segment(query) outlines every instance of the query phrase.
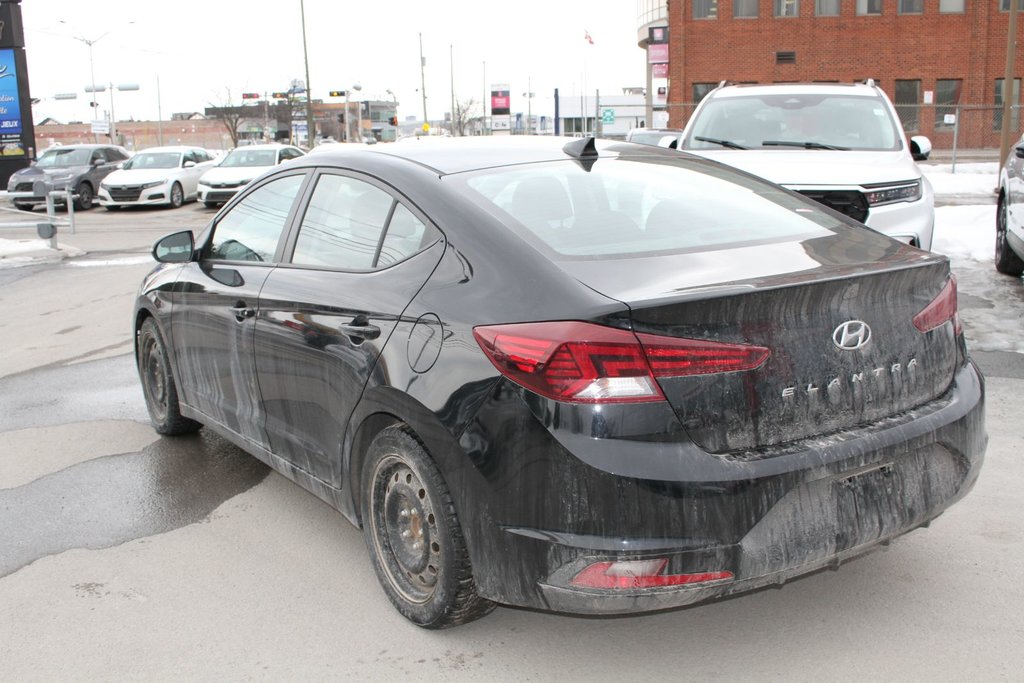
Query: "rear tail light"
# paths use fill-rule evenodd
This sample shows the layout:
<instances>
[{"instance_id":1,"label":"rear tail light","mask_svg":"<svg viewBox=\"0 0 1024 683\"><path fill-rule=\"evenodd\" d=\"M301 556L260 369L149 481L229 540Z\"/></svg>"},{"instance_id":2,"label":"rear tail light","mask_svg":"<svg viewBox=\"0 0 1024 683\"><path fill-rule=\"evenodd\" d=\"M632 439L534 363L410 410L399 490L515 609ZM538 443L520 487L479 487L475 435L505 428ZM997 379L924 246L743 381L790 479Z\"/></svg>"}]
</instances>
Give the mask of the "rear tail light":
<instances>
[{"instance_id":1,"label":"rear tail light","mask_svg":"<svg viewBox=\"0 0 1024 683\"><path fill-rule=\"evenodd\" d=\"M769 348L645 334L588 323L570 321L485 326L474 328L474 336L489 359L505 377L539 394L556 400L581 403L644 402L665 400L656 378L728 372L757 368L770 356Z\"/></svg>"},{"instance_id":2,"label":"rear tail light","mask_svg":"<svg viewBox=\"0 0 1024 683\"><path fill-rule=\"evenodd\" d=\"M691 585L731 580L735 577L730 571L719 571L676 574L662 574L668 562L667 557L647 560L617 561L604 561L591 564L582 570L570 581L571 585L584 588L607 589L641 589Z\"/></svg>"},{"instance_id":3,"label":"rear tail light","mask_svg":"<svg viewBox=\"0 0 1024 683\"><path fill-rule=\"evenodd\" d=\"M913 324L920 332L928 332L937 328L948 321L952 321L955 335L960 335L962 331L962 325L958 314L957 291L956 277L951 274L946 285L936 298L913 318Z\"/></svg>"}]
</instances>

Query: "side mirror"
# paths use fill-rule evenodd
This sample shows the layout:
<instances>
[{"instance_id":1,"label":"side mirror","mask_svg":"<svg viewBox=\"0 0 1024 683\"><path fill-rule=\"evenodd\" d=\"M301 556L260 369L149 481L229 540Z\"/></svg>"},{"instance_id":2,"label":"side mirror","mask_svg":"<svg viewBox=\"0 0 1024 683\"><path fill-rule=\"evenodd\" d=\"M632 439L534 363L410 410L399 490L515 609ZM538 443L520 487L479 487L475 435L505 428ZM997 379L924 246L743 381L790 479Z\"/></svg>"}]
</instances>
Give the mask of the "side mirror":
<instances>
[{"instance_id":1,"label":"side mirror","mask_svg":"<svg viewBox=\"0 0 1024 683\"><path fill-rule=\"evenodd\" d=\"M1015 157L1024 159L1024 142L1015 146Z\"/></svg>"},{"instance_id":2,"label":"side mirror","mask_svg":"<svg viewBox=\"0 0 1024 683\"><path fill-rule=\"evenodd\" d=\"M182 231L165 236L156 242L152 251L153 258L159 263L184 263L192 260L194 253L194 239L191 231Z\"/></svg>"},{"instance_id":3,"label":"side mirror","mask_svg":"<svg viewBox=\"0 0 1024 683\"><path fill-rule=\"evenodd\" d=\"M924 136L913 136L910 140L910 145L912 157L916 161L922 161L927 160L932 150L932 146L928 137Z\"/></svg>"},{"instance_id":4,"label":"side mirror","mask_svg":"<svg viewBox=\"0 0 1024 683\"><path fill-rule=\"evenodd\" d=\"M192 168L196 166L196 162L192 161L185 161L183 165L183 168Z\"/></svg>"},{"instance_id":5,"label":"side mirror","mask_svg":"<svg viewBox=\"0 0 1024 683\"><path fill-rule=\"evenodd\" d=\"M99 166L103 165L107 163L105 159L97 158L99 159L95 159L91 162L93 166Z\"/></svg>"}]
</instances>

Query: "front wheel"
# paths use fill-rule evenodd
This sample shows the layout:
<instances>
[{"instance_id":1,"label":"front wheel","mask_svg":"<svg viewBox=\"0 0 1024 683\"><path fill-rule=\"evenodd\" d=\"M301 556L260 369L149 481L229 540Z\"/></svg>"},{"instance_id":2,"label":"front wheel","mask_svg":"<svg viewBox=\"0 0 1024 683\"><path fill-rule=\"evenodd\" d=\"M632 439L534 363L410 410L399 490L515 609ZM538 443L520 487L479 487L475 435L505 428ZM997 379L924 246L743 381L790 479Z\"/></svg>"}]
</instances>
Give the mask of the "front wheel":
<instances>
[{"instance_id":1,"label":"front wheel","mask_svg":"<svg viewBox=\"0 0 1024 683\"><path fill-rule=\"evenodd\" d=\"M170 192L170 204L172 208L178 208L182 206L184 202L184 196L182 188L179 183L175 182L172 186Z\"/></svg>"},{"instance_id":2,"label":"front wheel","mask_svg":"<svg viewBox=\"0 0 1024 683\"><path fill-rule=\"evenodd\" d=\"M1007 242L1008 210L1005 197L1001 196L998 200L996 226L996 239L994 259L995 265L998 272L1016 277L1020 277L1024 271L1024 261L1015 253Z\"/></svg>"},{"instance_id":3,"label":"front wheel","mask_svg":"<svg viewBox=\"0 0 1024 683\"><path fill-rule=\"evenodd\" d=\"M91 208L93 204L93 191L91 186L86 183L82 183L76 188L75 192L78 196L76 203L76 208L79 210L86 210Z\"/></svg>"},{"instance_id":4,"label":"front wheel","mask_svg":"<svg viewBox=\"0 0 1024 683\"><path fill-rule=\"evenodd\" d=\"M494 608L494 604L478 595L464 539L449 491L440 471L424 448L406 427L389 427L380 433L371 444L363 472L362 520L365 540L378 578L386 594L400 613L414 623L424 628L437 629L462 624L483 616Z\"/></svg>"},{"instance_id":5,"label":"front wheel","mask_svg":"<svg viewBox=\"0 0 1024 683\"><path fill-rule=\"evenodd\" d=\"M156 431L161 434L170 435L179 435L193 433L202 427L200 423L181 415L177 391L165 345L156 324L152 318L148 318L143 323L138 333L137 356L137 363L147 408Z\"/></svg>"}]
</instances>

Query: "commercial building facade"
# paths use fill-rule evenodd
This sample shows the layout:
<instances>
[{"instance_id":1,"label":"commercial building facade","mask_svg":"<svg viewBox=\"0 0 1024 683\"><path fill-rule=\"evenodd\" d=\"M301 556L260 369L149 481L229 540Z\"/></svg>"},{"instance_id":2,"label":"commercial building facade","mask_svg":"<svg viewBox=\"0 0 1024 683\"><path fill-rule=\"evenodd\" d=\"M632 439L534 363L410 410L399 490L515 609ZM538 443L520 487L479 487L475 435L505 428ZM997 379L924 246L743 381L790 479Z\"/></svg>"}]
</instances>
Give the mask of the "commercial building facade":
<instances>
[{"instance_id":1,"label":"commercial building facade","mask_svg":"<svg viewBox=\"0 0 1024 683\"><path fill-rule=\"evenodd\" d=\"M873 79L896 104L907 133L929 135L936 147L952 147L955 134L961 147L998 147L1002 120L1003 85L1006 63L1010 0L640 0L638 4L638 45L647 49L645 37L650 26L669 27L668 104L670 126L682 127L697 102L721 81L760 83L787 82L852 82ZM1014 54L1011 130L1020 133L1020 80L1024 62L1019 52ZM1017 22L1017 41L1024 39L1024 11Z\"/></svg>"}]
</instances>

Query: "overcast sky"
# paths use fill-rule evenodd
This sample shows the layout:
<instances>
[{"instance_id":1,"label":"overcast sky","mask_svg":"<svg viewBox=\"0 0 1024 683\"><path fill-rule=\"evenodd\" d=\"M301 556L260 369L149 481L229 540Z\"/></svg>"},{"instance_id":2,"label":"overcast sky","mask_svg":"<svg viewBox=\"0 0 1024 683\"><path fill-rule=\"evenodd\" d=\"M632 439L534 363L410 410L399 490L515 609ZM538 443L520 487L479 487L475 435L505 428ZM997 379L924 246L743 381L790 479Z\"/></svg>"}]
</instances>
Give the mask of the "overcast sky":
<instances>
[{"instance_id":1,"label":"overcast sky","mask_svg":"<svg viewBox=\"0 0 1024 683\"><path fill-rule=\"evenodd\" d=\"M312 97L328 100L328 92L361 84L363 98L390 99L388 88L398 97L400 118L421 114L419 36L422 32L429 117L436 120L451 108L450 45L454 52L454 81L457 100L481 102L487 85L509 83L514 111L527 111L523 95L530 88L536 94L533 113L551 113L551 94L557 86L563 94L593 93L620 94L623 87L645 85L644 51L637 47L637 5L635 0L519 0L505 4L472 0L353 2L346 0L304 0ZM241 93L284 91L293 79L304 79L300 0L259 3L236 0L179 0L172 2L113 0L22 0L31 94L42 101L34 107L34 119L89 120L90 49L77 37L95 41L92 52L96 84L138 83L140 91L114 94L116 118L155 119L159 108L166 120L173 112L202 111L205 106L240 100ZM75 101L54 101L54 94L78 93ZM110 107L107 93L100 94L101 113Z\"/></svg>"}]
</instances>

